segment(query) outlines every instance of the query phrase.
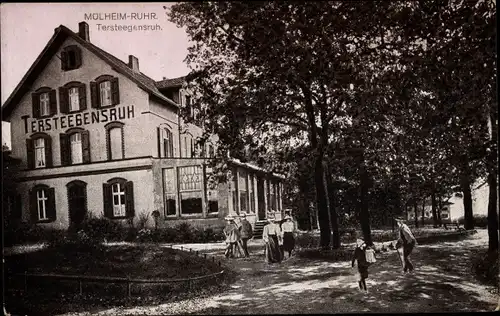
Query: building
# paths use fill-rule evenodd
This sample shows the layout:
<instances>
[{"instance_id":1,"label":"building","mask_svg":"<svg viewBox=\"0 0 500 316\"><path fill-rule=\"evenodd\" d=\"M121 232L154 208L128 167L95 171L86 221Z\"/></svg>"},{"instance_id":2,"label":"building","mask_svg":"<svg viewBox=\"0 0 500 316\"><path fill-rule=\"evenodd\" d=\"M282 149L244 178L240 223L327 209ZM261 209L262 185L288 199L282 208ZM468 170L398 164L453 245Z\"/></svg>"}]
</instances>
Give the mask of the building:
<instances>
[{"instance_id":1,"label":"building","mask_svg":"<svg viewBox=\"0 0 500 316\"><path fill-rule=\"evenodd\" d=\"M162 225L171 225L186 221L196 225L221 225L226 214L249 213L248 219L253 223L266 218L267 210L282 211L282 177L248 164L232 161L230 182L210 186L211 171L207 164L215 155L216 138L212 137L203 147L197 145L196 138L203 133L198 125L184 123L179 114L181 108L190 108L190 95L182 88L183 78L156 81L140 72L138 59L130 54L127 64L91 43L88 24L80 22L78 34L63 25L56 28L53 36L2 107L3 119L11 123L12 155L20 160L20 170L17 180L22 220L46 227L65 229L72 225L77 226L87 214L102 215L113 220L122 221L159 210Z\"/></svg>"},{"instance_id":2,"label":"building","mask_svg":"<svg viewBox=\"0 0 500 316\"><path fill-rule=\"evenodd\" d=\"M472 187L472 200L473 214L476 215L487 216L488 212L489 191L489 187L485 179L479 179ZM441 211L441 218L444 220L453 222L464 216L464 207L462 195L461 193L456 193L444 202ZM432 206L430 198L425 200L424 218L428 219L432 219ZM414 212L413 207L409 207L408 212L408 220L414 220ZM422 209L422 203L417 204L418 212L418 218L421 219Z\"/></svg>"}]
</instances>

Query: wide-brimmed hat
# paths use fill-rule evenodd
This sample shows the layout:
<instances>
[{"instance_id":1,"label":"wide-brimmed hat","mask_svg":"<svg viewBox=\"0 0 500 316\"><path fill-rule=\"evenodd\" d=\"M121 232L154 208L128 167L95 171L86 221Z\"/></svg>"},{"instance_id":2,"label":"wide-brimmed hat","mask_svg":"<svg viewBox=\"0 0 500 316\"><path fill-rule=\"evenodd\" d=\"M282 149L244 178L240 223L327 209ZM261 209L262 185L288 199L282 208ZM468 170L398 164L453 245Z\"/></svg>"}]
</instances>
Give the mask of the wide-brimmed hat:
<instances>
[{"instance_id":1,"label":"wide-brimmed hat","mask_svg":"<svg viewBox=\"0 0 500 316\"><path fill-rule=\"evenodd\" d=\"M284 218L286 220L290 220L288 219L292 220L292 217L290 215L286 215Z\"/></svg>"},{"instance_id":2,"label":"wide-brimmed hat","mask_svg":"<svg viewBox=\"0 0 500 316\"><path fill-rule=\"evenodd\" d=\"M229 215L225 217L225 220L228 221L233 221L236 219L231 215Z\"/></svg>"},{"instance_id":3,"label":"wide-brimmed hat","mask_svg":"<svg viewBox=\"0 0 500 316\"><path fill-rule=\"evenodd\" d=\"M240 214L240 217L246 217L247 215L247 214L243 212L243 213Z\"/></svg>"},{"instance_id":4,"label":"wide-brimmed hat","mask_svg":"<svg viewBox=\"0 0 500 316\"><path fill-rule=\"evenodd\" d=\"M394 217L394 220L398 222L399 221L400 222L404 221L404 218L402 217Z\"/></svg>"}]
</instances>

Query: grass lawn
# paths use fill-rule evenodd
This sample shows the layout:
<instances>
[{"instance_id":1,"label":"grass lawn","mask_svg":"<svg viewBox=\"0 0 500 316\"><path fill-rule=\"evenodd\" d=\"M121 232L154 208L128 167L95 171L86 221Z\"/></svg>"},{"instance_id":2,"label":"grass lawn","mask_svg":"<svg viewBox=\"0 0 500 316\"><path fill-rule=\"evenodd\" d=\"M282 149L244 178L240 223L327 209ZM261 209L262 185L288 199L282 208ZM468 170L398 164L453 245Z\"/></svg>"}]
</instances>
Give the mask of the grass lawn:
<instances>
[{"instance_id":1,"label":"grass lawn","mask_svg":"<svg viewBox=\"0 0 500 316\"><path fill-rule=\"evenodd\" d=\"M132 284L132 297L128 298L126 284L89 282L84 282L82 286L83 295L79 295L79 281L69 280L39 279L28 279L28 291L23 293L24 283L23 278L8 278L14 273L42 273L129 278L134 279L179 279L201 276L221 271L217 261L213 262L179 250L151 245L133 244L135 245L122 245L104 246L90 249L66 248L45 248L22 254L13 254L5 258L5 273L7 277L6 292L6 304L9 312L53 314L87 309L91 306L96 310L112 306L127 306L155 302L159 303L216 291L226 282L227 277L218 280L200 281L192 282L190 287L184 282L169 283L162 285Z\"/></svg>"}]
</instances>

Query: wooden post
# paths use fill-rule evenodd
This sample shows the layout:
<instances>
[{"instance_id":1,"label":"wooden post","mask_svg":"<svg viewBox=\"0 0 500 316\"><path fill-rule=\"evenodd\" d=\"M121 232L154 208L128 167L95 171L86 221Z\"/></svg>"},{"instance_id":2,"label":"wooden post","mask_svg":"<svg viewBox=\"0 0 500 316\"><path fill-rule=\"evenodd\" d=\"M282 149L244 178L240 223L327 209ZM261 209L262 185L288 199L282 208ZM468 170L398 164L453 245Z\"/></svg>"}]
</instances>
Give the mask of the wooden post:
<instances>
[{"instance_id":1,"label":"wooden post","mask_svg":"<svg viewBox=\"0 0 500 316\"><path fill-rule=\"evenodd\" d=\"M129 281L127 283L128 295L129 299L131 296L131 282Z\"/></svg>"},{"instance_id":2,"label":"wooden post","mask_svg":"<svg viewBox=\"0 0 500 316\"><path fill-rule=\"evenodd\" d=\"M81 296L83 294L82 287L82 281L80 278L79 283L79 292Z\"/></svg>"},{"instance_id":3,"label":"wooden post","mask_svg":"<svg viewBox=\"0 0 500 316\"><path fill-rule=\"evenodd\" d=\"M204 259L208 258L207 257L206 252L204 255Z\"/></svg>"}]
</instances>

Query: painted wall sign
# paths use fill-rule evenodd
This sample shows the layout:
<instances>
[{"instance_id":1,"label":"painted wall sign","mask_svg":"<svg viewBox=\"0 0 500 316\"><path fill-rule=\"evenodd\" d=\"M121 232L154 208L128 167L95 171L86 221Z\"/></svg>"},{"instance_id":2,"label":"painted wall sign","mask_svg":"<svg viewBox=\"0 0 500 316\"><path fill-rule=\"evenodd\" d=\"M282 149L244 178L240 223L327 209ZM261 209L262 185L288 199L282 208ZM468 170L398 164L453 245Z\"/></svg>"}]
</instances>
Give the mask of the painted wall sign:
<instances>
[{"instance_id":1,"label":"painted wall sign","mask_svg":"<svg viewBox=\"0 0 500 316\"><path fill-rule=\"evenodd\" d=\"M43 132L60 129L64 129L98 123L105 123L114 121L134 118L134 105L128 106L117 107L106 109L100 109L87 112L70 114L62 116L57 116L48 118L34 119L30 119L29 115L22 116L25 128L25 133Z\"/></svg>"}]
</instances>

